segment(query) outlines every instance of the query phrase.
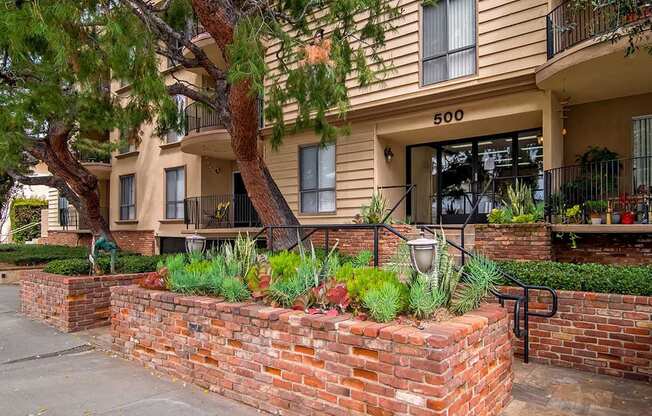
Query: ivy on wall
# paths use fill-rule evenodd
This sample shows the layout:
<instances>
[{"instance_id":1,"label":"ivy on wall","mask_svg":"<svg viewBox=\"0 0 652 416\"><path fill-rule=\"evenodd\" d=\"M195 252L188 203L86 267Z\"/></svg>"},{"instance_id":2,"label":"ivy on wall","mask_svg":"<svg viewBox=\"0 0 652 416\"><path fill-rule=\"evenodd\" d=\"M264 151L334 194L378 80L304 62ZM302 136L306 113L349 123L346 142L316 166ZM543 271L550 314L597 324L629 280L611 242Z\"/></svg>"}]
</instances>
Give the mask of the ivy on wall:
<instances>
[{"instance_id":1,"label":"ivy on wall","mask_svg":"<svg viewBox=\"0 0 652 416\"><path fill-rule=\"evenodd\" d=\"M46 200L34 198L16 198L11 205L10 216L12 230L16 230L27 225L41 221L41 210L49 205ZM14 233L13 238L14 242L21 243L40 237L40 227L35 226Z\"/></svg>"}]
</instances>

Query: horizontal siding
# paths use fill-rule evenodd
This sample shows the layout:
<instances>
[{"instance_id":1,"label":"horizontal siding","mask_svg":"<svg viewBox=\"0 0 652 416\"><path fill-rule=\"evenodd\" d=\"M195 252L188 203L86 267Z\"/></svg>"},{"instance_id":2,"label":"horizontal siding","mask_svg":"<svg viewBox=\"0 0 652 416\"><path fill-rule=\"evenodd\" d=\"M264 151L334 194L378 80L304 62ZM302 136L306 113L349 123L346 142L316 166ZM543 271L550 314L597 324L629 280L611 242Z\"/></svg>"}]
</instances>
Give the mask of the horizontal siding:
<instances>
[{"instance_id":1,"label":"horizontal siding","mask_svg":"<svg viewBox=\"0 0 652 416\"><path fill-rule=\"evenodd\" d=\"M299 213L299 146L317 143L312 133L304 133L293 136L288 136L277 151L272 150L270 145L266 145L266 163L279 188L285 197L288 203L302 223L340 222L349 222L360 210L360 206L368 202L374 188L374 133L371 127L362 127L354 129L351 135L339 138L336 144L336 213L332 215L303 215Z\"/></svg>"},{"instance_id":2,"label":"horizontal siding","mask_svg":"<svg viewBox=\"0 0 652 416\"><path fill-rule=\"evenodd\" d=\"M455 82L454 88L462 88L495 79L503 79L510 76L521 76L526 71L534 72L534 68L546 62L546 48L545 17L548 10L547 0L477 0L477 35L478 70L477 75L462 82ZM387 34L387 45L381 54L384 58L393 60L394 70L383 81L366 88L358 88L356 78L351 76L347 83L352 109L384 102L389 99L396 100L399 96L419 94L435 94L439 91L452 89L450 83L422 88L419 83L420 64L419 57L420 36L419 31L419 10L421 1L408 1L402 5L403 12L396 24L398 30ZM272 46L268 50L267 60L271 68L276 69L275 55L276 47ZM285 108L288 121L296 117L296 105L289 105Z\"/></svg>"}]
</instances>

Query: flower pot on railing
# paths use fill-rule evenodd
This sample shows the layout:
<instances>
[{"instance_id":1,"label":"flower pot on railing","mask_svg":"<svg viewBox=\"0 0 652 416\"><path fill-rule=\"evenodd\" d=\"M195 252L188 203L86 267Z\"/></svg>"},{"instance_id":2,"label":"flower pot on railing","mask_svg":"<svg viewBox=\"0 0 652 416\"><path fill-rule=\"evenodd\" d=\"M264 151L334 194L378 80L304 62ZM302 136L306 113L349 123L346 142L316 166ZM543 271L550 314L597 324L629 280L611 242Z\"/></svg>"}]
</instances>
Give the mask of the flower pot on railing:
<instances>
[{"instance_id":1,"label":"flower pot on railing","mask_svg":"<svg viewBox=\"0 0 652 416\"><path fill-rule=\"evenodd\" d=\"M621 220L622 224L634 224L635 222L635 213L630 211L623 212Z\"/></svg>"}]
</instances>

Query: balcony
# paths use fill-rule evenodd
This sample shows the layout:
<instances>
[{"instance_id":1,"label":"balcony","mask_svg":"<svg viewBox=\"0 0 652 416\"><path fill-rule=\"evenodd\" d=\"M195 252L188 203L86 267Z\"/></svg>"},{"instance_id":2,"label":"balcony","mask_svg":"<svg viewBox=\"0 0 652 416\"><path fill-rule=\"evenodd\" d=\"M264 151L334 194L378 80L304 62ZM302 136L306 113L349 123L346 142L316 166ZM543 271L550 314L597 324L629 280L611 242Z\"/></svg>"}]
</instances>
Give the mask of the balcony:
<instances>
[{"instance_id":1,"label":"balcony","mask_svg":"<svg viewBox=\"0 0 652 416\"><path fill-rule=\"evenodd\" d=\"M261 226L261 221L247 194L224 194L186 198L184 201L185 212L184 221L188 229L192 228L196 230L203 229L214 229L253 228Z\"/></svg>"},{"instance_id":2,"label":"balcony","mask_svg":"<svg viewBox=\"0 0 652 416\"><path fill-rule=\"evenodd\" d=\"M70 231L89 232L90 230L87 218L79 213L75 208L69 206L58 209L59 225L66 231ZM108 222L109 218L109 209L106 207L100 207L101 216Z\"/></svg>"},{"instance_id":3,"label":"balcony","mask_svg":"<svg viewBox=\"0 0 652 416\"><path fill-rule=\"evenodd\" d=\"M186 135L181 143L181 150L186 153L210 157L220 159L234 160L235 158L231 145L231 136L222 124L220 124L216 113L211 109L200 103L195 102L187 106L184 111L186 119Z\"/></svg>"},{"instance_id":4,"label":"balcony","mask_svg":"<svg viewBox=\"0 0 652 416\"><path fill-rule=\"evenodd\" d=\"M106 180L110 179L111 169L111 155L103 152L96 152L85 150L75 150L74 152L78 159L82 164L85 167L100 180Z\"/></svg>"},{"instance_id":5,"label":"balcony","mask_svg":"<svg viewBox=\"0 0 652 416\"><path fill-rule=\"evenodd\" d=\"M592 224L600 232L613 232L611 225L623 225L615 229L623 230L625 226L638 229L647 227L648 232L652 231L652 155L633 158L602 161L573 166L567 166L549 170L544 173L545 202L547 219L554 224L561 224L576 227L581 224ZM566 210L576 205L581 209L577 215L573 216Z\"/></svg>"},{"instance_id":6,"label":"balcony","mask_svg":"<svg viewBox=\"0 0 652 416\"><path fill-rule=\"evenodd\" d=\"M553 91L563 98L570 97L573 104L578 104L644 93L652 91L652 77L649 77L649 69L652 64L652 57L643 50L626 58L625 54L628 43L627 35L620 39L612 39L612 33L638 19L648 18L652 11L652 3L648 0L638 0L638 5L625 10L620 3L606 2L595 7L590 3L583 9L576 8L574 0L565 0L546 16L547 36L547 51L548 61L536 70L536 81L539 88Z\"/></svg>"},{"instance_id":7,"label":"balcony","mask_svg":"<svg viewBox=\"0 0 652 416\"><path fill-rule=\"evenodd\" d=\"M195 20L194 19L190 33L191 39L194 44L202 49L207 54L208 58L220 68L226 68L227 66L223 56L222 52L218 47L211 35L206 31L200 23ZM192 53L187 48L183 48L182 54L186 57L192 57ZM197 73L205 73L204 70L198 67L198 68L189 69L189 71Z\"/></svg>"}]
</instances>

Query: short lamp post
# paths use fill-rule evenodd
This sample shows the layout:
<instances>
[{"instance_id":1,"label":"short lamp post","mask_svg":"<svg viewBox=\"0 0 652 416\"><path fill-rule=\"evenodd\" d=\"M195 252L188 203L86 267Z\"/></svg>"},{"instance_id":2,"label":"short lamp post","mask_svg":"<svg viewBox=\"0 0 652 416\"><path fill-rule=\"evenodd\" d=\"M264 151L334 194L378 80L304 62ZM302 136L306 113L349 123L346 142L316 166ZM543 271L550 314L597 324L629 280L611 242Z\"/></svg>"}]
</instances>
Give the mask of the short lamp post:
<instances>
[{"instance_id":1,"label":"short lamp post","mask_svg":"<svg viewBox=\"0 0 652 416\"><path fill-rule=\"evenodd\" d=\"M427 273L431 270L433 261L435 257L437 248L437 244L436 240L425 238L422 233L421 237L417 239L408 241L407 244L410 250L412 266L418 273Z\"/></svg>"},{"instance_id":2,"label":"short lamp post","mask_svg":"<svg viewBox=\"0 0 652 416\"><path fill-rule=\"evenodd\" d=\"M186 237L185 242L186 250L188 254L201 254L204 252L206 245L206 238L197 234L193 234Z\"/></svg>"}]
</instances>

